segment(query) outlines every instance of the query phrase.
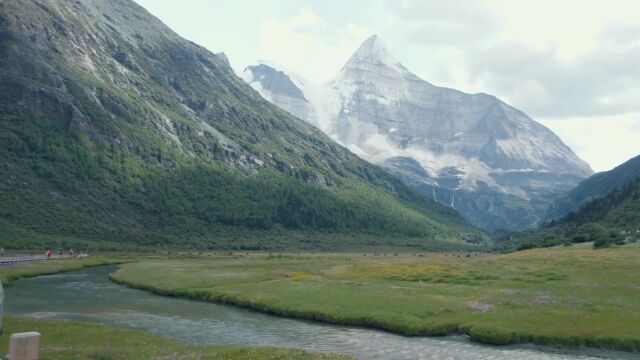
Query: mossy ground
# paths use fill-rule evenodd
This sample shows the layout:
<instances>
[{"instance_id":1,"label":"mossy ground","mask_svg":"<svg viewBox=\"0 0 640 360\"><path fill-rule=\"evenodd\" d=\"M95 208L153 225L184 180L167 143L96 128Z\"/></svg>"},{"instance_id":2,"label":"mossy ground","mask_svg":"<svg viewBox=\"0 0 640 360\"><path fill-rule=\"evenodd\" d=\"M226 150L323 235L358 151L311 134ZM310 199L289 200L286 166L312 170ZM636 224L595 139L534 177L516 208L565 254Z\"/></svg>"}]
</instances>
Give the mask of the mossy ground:
<instances>
[{"instance_id":1,"label":"mossy ground","mask_svg":"<svg viewBox=\"0 0 640 360\"><path fill-rule=\"evenodd\" d=\"M289 349L209 346L190 345L174 341L139 331L118 329L101 325L67 321L53 321L14 317L7 317L4 324L5 334L2 339L1 353L7 354L8 334L17 332L36 331L41 332L41 360L128 360L179 359L183 360L196 359L200 360L211 359L229 360L242 359L263 359L267 360L284 359L309 360L322 359L350 359L349 357L335 354L323 354Z\"/></svg>"},{"instance_id":2,"label":"mossy ground","mask_svg":"<svg viewBox=\"0 0 640 360\"><path fill-rule=\"evenodd\" d=\"M454 333L468 333L472 340L492 344L504 344L525 342L576 347L588 346L640 352L640 249L619 249L595 250L578 248L534 250L504 255L470 254L442 254L367 256L360 254L287 255L273 256L255 254L193 259L156 260L125 264L111 277L116 281L159 293L233 304L275 314L348 325L368 326L407 335L442 335Z\"/></svg>"}]
</instances>

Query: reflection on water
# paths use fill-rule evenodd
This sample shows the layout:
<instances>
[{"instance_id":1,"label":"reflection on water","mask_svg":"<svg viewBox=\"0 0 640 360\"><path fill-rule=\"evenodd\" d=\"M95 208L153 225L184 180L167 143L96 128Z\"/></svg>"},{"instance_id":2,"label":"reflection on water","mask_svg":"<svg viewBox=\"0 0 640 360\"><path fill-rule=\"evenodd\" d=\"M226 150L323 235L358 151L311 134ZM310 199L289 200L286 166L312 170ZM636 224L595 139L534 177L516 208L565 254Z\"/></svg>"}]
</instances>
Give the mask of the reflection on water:
<instances>
[{"instance_id":1,"label":"reflection on water","mask_svg":"<svg viewBox=\"0 0 640 360\"><path fill-rule=\"evenodd\" d=\"M552 360L569 359L633 358L630 354L616 353L597 353L583 354L575 352L560 353L537 347L504 347L498 348L471 343L461 336L444 338L404 337L378 331L321 324L270 316L228 306L159 296L117 285L109 281L107 275L116 270L112 265L69 273L18 280L6 288L6 313L37 317L81 320L146 330L156 334L190 343L234 345L261 345L346 353L354 355L361 359L445 359L449 360L492 359Z\"/></svg>"}]
</instances>

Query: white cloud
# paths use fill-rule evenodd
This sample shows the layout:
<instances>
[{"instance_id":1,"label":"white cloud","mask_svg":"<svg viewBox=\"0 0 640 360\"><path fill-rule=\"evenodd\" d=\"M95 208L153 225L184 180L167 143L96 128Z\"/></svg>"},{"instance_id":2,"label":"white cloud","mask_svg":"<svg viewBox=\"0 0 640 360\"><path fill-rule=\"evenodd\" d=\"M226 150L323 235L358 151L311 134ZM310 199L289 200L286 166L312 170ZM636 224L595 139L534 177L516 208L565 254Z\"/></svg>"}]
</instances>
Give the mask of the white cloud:
<instances>
[{"instance_id":1,"label":"white cloud","mask_svg":"<svg viewBox=\"0 0 640 360\"><path fill-rule=\"evenodd\" d=\"M640 90L640 46L612 46L605 42L589 53L568 62L559 58L554 48L538 50L516 42L504 42L489 48L470 51L467 55L471 79L482 87L490 89L515 105L535 116L588 116L621 114L637 110Z\"/></svg>"},{"instance_id":2,"label":"white cloud","mask_svg":"<svg viewBox=\"0 0 640 360\"><path fill-rule=\"evenodd\" d=\"M445 1L433 0L411 1L398 1L394 0L385 2L394 15L402 19L401 23L408 27L410 39L422 45L448 47L457 47L464 46L493 37L499 32L503 24L503 20L488 1L482 0L467 1L463 0L453 0Z\"/></svg>"},{"instance_id":3,"label":"white cloud","mask_svg":"<svg viewBox=\"0 0 640 360\"><path fill-rule=\"evenodd\" d=\"M184 36L215 51L226 51L236 71L261 59L271 59L317 83L331 79L365 38L377 32L396 57L419 76L437 85L451 87L470 92L486 92L497 96L551 127L596 169L609 168L640 151L630 137L638 136L640 125L625 124L640 112L640 2L635 0L517 0L376 0L346 3L342 0L305 1L293 0L264 1L240 0L226 1L184 0L136 0ZM604 147L604 140L615 144ZM592 134L599 134L596 140L591 139Z\"/></svg>"},{"instance_id":4,"label":"white cloud","mask_svg":"<svg viewBox=\"0 0 640 360\"><path fill-rule=\"evenodd\" d=\"M621 0L613 2L570 0L560 1L542 0L517 2L505 0L436 2L407 0L386 3L402 19L391 35L406 38L405 42L393 41L405 47L402 60L420 76L438 85L457 88L469 92L484 92L493 94L526 112L552 129L596 170L606 170L640 153L640 119L640 35L640 2Z\"/></svg>"},{"instance_id":5,"label":"white cloud","mask_svg":"<svg viewBox=\"0 0 640 360\"><path fill-rule=\"evenodd\" d=\"M331 27L318 15L308 8L301 8L296 15L285 18L268 18L263 21L259 29L259 40L258 49L260 56L266 59L273 60L290 70L303 73L306 78L316 82L324 81L336 75L339 70L354 50L371 32L366 28L349 23L342 27Z\"/></svg>"},{"instance_id":6,"label":"white cloud","mask_svg":"<svg viewBox=\"0 0 640 360\"><path fill-rule=\"evenodd\" d=\"M555 132L581 157L588 160L594 171L603 171L608 170L640 154L640 112L630 114L595 117L575 117L558 120L544 119L540 121Z\"/></svg>"},{"instance_id":7,"label":"white cloud","mask_svg":"<svg viewBox=\"0 0 640 360\"><path fill-rule=\"evenodd\" d=\"M469 92L486 92L496 95L535 117L591 116L621 114L637 110L640 97L640 66L634 65L640 63L640 22L634 14L640 13L640 2L620 0L612 4L595 1L586 2L574 0L556 1L454 0L445 2L432 0L384 1L389 17L396 18L391 34L395 43L402 37L405 55L407 66L424 78L444 86L457 88Z\"/></svg>"}]
</instances>

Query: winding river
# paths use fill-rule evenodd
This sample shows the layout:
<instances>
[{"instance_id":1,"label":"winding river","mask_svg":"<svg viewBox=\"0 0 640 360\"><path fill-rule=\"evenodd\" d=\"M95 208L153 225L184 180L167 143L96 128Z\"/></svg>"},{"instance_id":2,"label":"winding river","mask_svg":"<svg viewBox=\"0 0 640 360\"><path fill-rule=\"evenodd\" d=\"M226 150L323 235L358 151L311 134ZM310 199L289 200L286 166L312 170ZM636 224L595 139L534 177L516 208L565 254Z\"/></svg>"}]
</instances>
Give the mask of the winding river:
<instances>
[{"instance_id":1,"label":"winding river","mask_svg":"<svg viewBox=\"0 0 640 360\"><path fill-rule=\"evenodd\" d=\"M108 280L108 274L115 271L115 266L104 266L68 273L17 280L5 289L5 313L42 318L68 319L94 322L123 327L145 330L155 334L189 343L205 344L274 346L352 354L360 359L402 360L407 359L445 359L449 360L492 359L554 360L569 359L630 359L637 355L614 352L563 352L553 349L534 346L500 347L485 346L469 342L464 336L438 338L420 337L404 337L374 330L322 324L276 317L228 306L160 296L114 284Z\"/></svg>"}]
</instances>

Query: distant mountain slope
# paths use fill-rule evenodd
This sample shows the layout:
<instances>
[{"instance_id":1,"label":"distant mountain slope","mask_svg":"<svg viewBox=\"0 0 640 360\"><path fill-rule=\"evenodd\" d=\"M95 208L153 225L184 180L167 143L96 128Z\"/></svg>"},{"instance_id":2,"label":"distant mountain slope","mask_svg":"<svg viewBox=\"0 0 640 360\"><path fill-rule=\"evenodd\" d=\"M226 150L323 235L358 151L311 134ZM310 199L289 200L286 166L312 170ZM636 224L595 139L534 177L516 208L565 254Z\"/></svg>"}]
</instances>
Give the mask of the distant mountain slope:
<instances>
[{"instance_id":1,"label":"distant mountain slope","mask_svg":"<svg viewBox=\"0 0 640 360\"><path fill-rule=\"evenodd\" d=\"M584 180L575 188L552 203L546 216L547 219L558 219L563 217L570 213L578 210L583 206L595 199L605 196L615 190L623 187L640 177L640 156L637 156L609 171L598 173Z\"/></svg>"},{"instance_id":2,"label":"distant mountain slope","mask_svg":"<svg viewBox=\"0 0 640 360\"><path fill-rule=\"evenodd\" d=\"M240 248L329 248L378 245L382 246L451 247L485 242L487 236L469 226L453 211L425 199L377 167L368 164L311 127L268 103L234 74L222 54L217 56L177 35L138 5L128 0L25 0L0 2L0 196L0 241L8 240L10 234L54 234L58 239L75 238L140 244L159 247Z\"/></svg>"},{"instance_id":3,"label":"distant mountain slope","mask_svg":"<svg viewBox=\"0 0 640 360\"><path fill-rule=\"evenodd\" d=\"M508 194L500 194L482 182L473 191L460 189L452 191L447 186L457 186L463 173L455 167L444 169L436 179L428 173L417 161L410 157L393 157L380 164L388 172L396 176L426 196L435 199L444 205L454 208L465 217L467 221L487 229L503 229L508 223L510 228L523 229L538 221L537 213L547 208L544 199L533 199L526 201L517 196Z\"/></svg>"},{"instance_id":4,"label":"distant mountain slope","mask_svg":"<svg viewBox=\"0 0 640 360\"><path fill-rule=\"evenodd\" d=\"M427 196L458 211L473 224L491 230L503 228L520 229L530 226L543 217L549 204L556 196L574 187L579 181L592 174L590 167L573 153L555 134L520 111L487 94L468 94L452 89L437 87L413 74L392 56L377 36L372 36L361 45L334 79L323 85L314 85L297 75L267 63L247 67L242 77L267 99L316 126L334 139L365 159L382 165L387 171L400 177Z\"/></svg>"},{"instance_id":5,"label":"distant mountain slope","mask_svg":"<svg viewBox=\"0 0 640 360\"><path fill-rule=\"evenodd\" d=\"M588 203L575 213L571 213L564 218L563 222L572 222L582 224L592 222L599 222L621 230L640 230L640 177L600 198L596 199Z\"/></svg>"},{"instance_id":6,"label":"distant mountain slope","mask_svg":"<svg viewBox=\"0 0 640 360\"><path fill-rule=\"evenodd\" d=\"M592 200L576 211L559 220L553 220L542 228L521 234L514 235L512 241L502 242L506 247L518 245L521 249L533 247L544 247L594 241L594 247L604 247L612 245L622 245L634 242L640 241L640 177L634 180L602 197Z\"/></svg>"}]
</instances>

